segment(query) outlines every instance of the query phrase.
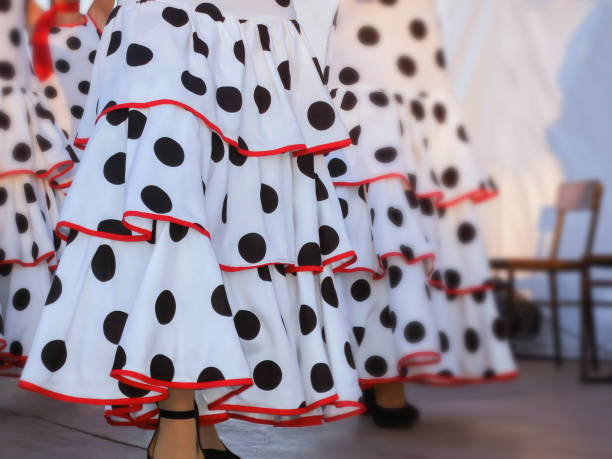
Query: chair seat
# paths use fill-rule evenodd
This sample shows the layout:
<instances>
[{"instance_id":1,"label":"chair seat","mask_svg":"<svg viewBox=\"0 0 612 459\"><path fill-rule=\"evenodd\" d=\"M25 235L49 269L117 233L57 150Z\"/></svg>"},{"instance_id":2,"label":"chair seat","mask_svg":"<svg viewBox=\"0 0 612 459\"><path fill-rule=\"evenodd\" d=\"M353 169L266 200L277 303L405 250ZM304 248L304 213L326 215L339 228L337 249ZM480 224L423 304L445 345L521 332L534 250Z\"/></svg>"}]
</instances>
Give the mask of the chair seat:
<instances>
[{"instance_id":1,"label":"chair seat","mask_svg":"<svg viewBox=\"0 0 612 459\"><path fill-rule=\"evenodd\" d=\"M490 260L491 267L494 269L517 270L534 271L574 271L581 270L584 265L584 261L579 259L541 259L519 258L502 258Z\"/></svg>"}]
</instances>

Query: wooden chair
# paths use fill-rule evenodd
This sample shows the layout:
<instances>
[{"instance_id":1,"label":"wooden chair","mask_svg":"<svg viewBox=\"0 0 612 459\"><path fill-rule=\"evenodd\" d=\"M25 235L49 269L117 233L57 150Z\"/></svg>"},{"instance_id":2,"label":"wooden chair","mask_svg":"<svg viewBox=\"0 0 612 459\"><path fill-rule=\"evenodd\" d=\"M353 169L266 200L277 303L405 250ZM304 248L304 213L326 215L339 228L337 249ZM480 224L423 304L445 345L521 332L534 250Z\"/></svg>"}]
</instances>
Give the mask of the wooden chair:
<instances>
[{"instance_id":1,"label":"wooden chair","mask_svg":"<svg viewBox=\"0 0 612 459\"><path fill-rule=\"evenodd\" d=\"M550 255L548 259L514 258L495 259L491 260L491 266L494 271L507 271L508 307L506 322L506 331L510 337L515 303L515 277L517 271L544 272L548 273L550 300L544 301L534 301L534 304L549 304L552 308L553 333L555 362L558 368L562 365L561 339L559 317L559 308L560 302L558 296L557 274L561 272L575 272L581 275L582 283L581 294L582 298L580 302L583 326L582 330L584 339L588 339L590 348L594 349L596 345L595 341L592 308L592 304L584 300L588 290L590 296L590 284L589 270L585 261L592 253L603 193L603 185L599 181L565 182L559 188L555 207L556 213L556 222ZM578 259L559 259L559 253L566 217L569 212L587 210L591 212L587 235L586 245L582 256ZM598 364L595 350L593 361L594 367ZM588 326L584 326L587 319L590 321ZM584 313L588 307L590 315ZM588 329L593 333L585 333Z\"/></svg>"},{"instance_id":2,"label":"wooden chair","mask_svg":"<svg viewBox=\"0 0 612 459\"><path fill-rule=\"evenodd\" d=\"M594 326L594 318L592 292L597 289L608 288L612 288L612 279L592 279L591 274L591 268L605 268L612 269L612 255L590 255L585 258L585 273L582 277L582 292L583 302L581 348L581 377L583 381L590 382L603 382L612 383L612 375L605 377L592 374L589 367L589 360L591 360L593 370L599 370L598 350L597 346L596 333ZM598 304L608 306L612 305L609 301L607 302L598 302Z\"/></svg>"}]
</instances>

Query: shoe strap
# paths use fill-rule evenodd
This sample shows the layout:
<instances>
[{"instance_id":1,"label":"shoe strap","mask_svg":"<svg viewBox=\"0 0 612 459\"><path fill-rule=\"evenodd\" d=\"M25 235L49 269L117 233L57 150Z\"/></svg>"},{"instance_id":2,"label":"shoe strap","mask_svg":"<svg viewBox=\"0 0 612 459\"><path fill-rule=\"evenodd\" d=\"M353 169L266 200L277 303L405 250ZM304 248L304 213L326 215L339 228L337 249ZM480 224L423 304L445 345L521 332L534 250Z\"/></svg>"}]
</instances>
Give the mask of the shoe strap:
<instances>
[{"instance_id":1,"label":"shoe strap","mask_svg":"<svg viewBox=\"0 0 612 459\"><path fill-rule=\"evenodd\" d=\"M196 410L184 411L174 411L159 409L159 417L164 418L176 420L181 420L194 419L196 415Z\"/></svg>"}]
</instances>

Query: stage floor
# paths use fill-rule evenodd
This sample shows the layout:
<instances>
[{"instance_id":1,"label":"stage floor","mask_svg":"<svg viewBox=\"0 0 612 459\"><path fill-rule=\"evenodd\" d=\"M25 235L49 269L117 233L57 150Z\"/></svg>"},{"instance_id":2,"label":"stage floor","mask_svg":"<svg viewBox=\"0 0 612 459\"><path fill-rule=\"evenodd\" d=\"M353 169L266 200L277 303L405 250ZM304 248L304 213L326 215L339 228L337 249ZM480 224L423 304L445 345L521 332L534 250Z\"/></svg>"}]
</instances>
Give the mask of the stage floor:
<instances>
[{"instance_id":1,"label":"stage floor","mask_svg":"<svg viewBox=\"0 0 612 459\"><path fill-rule=\"evenodd\" d=\"M240 422L230 422L221 426L222 438L237 453L246 458L323 458L488 459L534 458L541 459L602 459L612 457L612 385L581 385L577 380L577 365L569 362L561 371L555 370L551 362L521 362L522 376L515 382L458 388L409 387L409 391L422 411L423 420L414 429L407 431L384 431L373 426L367 418L361 417L319 427L296 429L272 428ZM16 388L16 380L0 377L0 458L13 459L81 459L145 458L144 446L150 434L129 428L116 428L107 426L98 407L67 405Z\"/></svg>"}]
</instances>

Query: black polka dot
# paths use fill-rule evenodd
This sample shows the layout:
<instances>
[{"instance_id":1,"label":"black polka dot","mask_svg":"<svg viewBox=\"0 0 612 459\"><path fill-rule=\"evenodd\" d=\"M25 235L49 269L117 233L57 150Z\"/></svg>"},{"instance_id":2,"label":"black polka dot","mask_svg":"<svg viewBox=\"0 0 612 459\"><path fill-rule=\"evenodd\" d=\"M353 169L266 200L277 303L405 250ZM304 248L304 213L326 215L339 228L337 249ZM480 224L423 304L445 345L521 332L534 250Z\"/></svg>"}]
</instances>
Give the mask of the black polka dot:
<instances>
[{"instance_id":1,"label":"black polka dot","mask_svg":"<svg viewBox=\"0 0 612 459\"><path fill-rule=\"evenodd\" d=\"M439 104L441 103L436 103L433 108L433 113L435 118L439 123L443 123L446 121L447 115L447 111L443 104Z\"/></svg>"},{"instance_id":2,"label":"black polka dot","mask_svg":"<svg viewBox=\"0 0 612 459\"><path fill-rule=\"evenodd\" d=\"M352 330L355 337L355 339L358 345L360 345L363 341L365 334L365 328L363 327L353 327Z\"/></svg>"},{"instance_id":3,"label":"black polka dot","mask_svg":"<svg viewBox=\"0 0 612 459\"><path fill-rule=\"evenodd\" d=\"M209 48L207 44L202 40L199 38L196 32L194 32L192 36L193 38L193 48L194 52L199 54L205 57L209 57Z\"/></svg>"},{"instance_id":4,"label":"black polka dot","mask_svg":"<svg viewBox=\"0 0 612 459\"><path fill-rule=\"evenodd\" d=\"M331 105L323 101L319 101L314 103L309 107L308 116L309 123L316 129L321 131L329 129L335 123L335 112Z\"/></svg>"},{"instance_id":5,"label":"black polka dot","mask_svg":"<svg viewBox=\"0 0 612 459\"><path fill-rule=\"evenodd\" d=\"M425 337L426 332L425 328L421 322L416 321L412 321L405 326L404 331L404 337L408 342L413 344L422 341Z\"/></svg>"},{"instance_id":6,"label":"black polka dot","mask_svg":"<svg viewBox=\"0 0 612 459\"><path fill-rule=\"evenodd\" d=\"M476 229L474 225L468 222L463 222L465 223L460 224L457 231L457 236L461 243L466 244L470 243L475 239L476 235Z\"/></svg>"},{"instance_id":7,"label":"black polka dot","mask_svg":"<svg viewBox=\"0 0 612 459\"><path fill-rule=\"evenodd\" d=\"M148 185L141 192L141 199L146 206L155 213L164 214L170 212L172 209L172 203L169 196L160 188L153 185Z\"/></svg>"},{"instance_id":8,"label":"black polka dot","mask_svg":"<svg viewBox=\"0 0 612 459\"><path fill-rule=\"evenodd\" d=\"M369 98L371 102L375 105L379 107L385 107L389 105L389 99L385 92L381 91L375 91L370 93Z\"/></svg>"},{"instance_id":9,"label":"black polka dot","mask_svg":"<svg viewBox=\"0 0 612 459\"><path fill-rule=\"evenodd\" d=\"M128 314L122 311L113 311L107 315L103 323L103 331L104 335L108 341L115 345L119 344L126 323L128 318Z\"/></svg>"},{"instance_id":10,"label":"black polka dot","mask_svg":"<svg viewBox=\"0 0 612 459\"><path fill-rule=\"evenodd\" d=\"M95 50L93 51L91 51L88 56L88 59L91 64L94 64L97 53Z\"/></svg>"},{"instance_id":11,"label":"black polka dot","mask_svg":"<svg viewBox=\"0 0 612 459\"><path fill-rule=\"evenodd\" d=\"M39 252L39 248L36 242L35 241L32 245L31 252L32 257L35 262L38 258Z\"/></svg>"},{"instance_id":12,"label":"black polka dot","mask_svg":"<svg viewBox=\"0 0 612 459\"><path fill-rule=\"evenodd\" d=\"M170 222L169 233L172 241L176 242L180 242L188 233L189 227Z\"/></svg>"},{"instance_id":13,"label":"black polka dot","mask_svg":"<svg viewBox=\"0 0 612 459\"><path fill-rule=\"evenodd\" d=\"M449 269L444 272L445 285L446 284L448 288L452 290L456 289L460 286L461 282L461 277L459 273L455 270L451 269Z\"/></svg>"},{"instance_id":14,"label":"black polka dot","mask_svg":"<svg viewBox=\"0 0 612 459\"><path fill-rule=\"evenodd\" d=\"M351 110L357 105L358 101L357 96L351 91L346 91L342 99L342 101L340 107L342 110L349 111Z\"/></svg>"},{"instance_id":15,"label":"black polka dot","mask_svg":"<svg viewBox=\"0 0 612 459\"><path fill-rule=\"evenodd\" d=\"M132 231L125 227L121 220L111 219L107 219L100 222L97 227L97 231L104 233L123 236L132 236Z\"/></svg>"},{"instance_id":16,"label":"black polka dot","mask_svg":"<svg viewBox=\"0 0 612 459\"><path fill-rule=\"evenodd\" d=\"M260 193L260 199L262 206L263 211L268 214L273 213L277 209L279 201L278 195L275 190L271 187L265 184L261 184Z\"/></svg>"},{"instance_id":17,"label":"black polka dot","mask_svg":"<svg viewBox=\"0 0 612 459\"><path fill-rule=\"evenodd\" d=\"M437 50L434 57L437 64L440 68L444 69L446 66L446 59L444 51L442 49L438 49L440 50Z\"/></svg>"},{"instance_id":18,"label":"black polka dot","mask_svg":"<svg viewBox=\"0 0 612 459\"><path fill-rule=\"evenodd\" d=\"M26 200L27 203L32 203L36 202L36 195L33 186L29 183L25 183L23 187Z\"/></svg>"},{"instance_id":19,"label":"black polka dot","mask_svg":"<svg viewBox=\"0 0 612 459\"><path fill-rule=\"evenodd\" d=\"M122 369L125 366L127 357L125 352L123 348L120 346L118 346L115 353L114 360L112 368L114 370ZM124 394L126 393L122 391ZM131 386L126 386L129 387Z\"/></svg>"},{"instance_id":20,"label":"black polka dot","mask_svg":"<svg viewBox=\"0 0 612 459\"><path fill-rule=\"evenodd\" d=\"M185 156L183 149L179 143L168 137L162 137L155 142L154 147L154 151L157 158L165 165L171 167L177 167L183 164Z\"/></svg>"},{"instance_id":21,"label":"black polka dot","mask_svg":"<svg viewBox=\"0 0 612 459\"><path fill-rule=\"evenodd\" d=\"M30 303L31 296L29 290L25 288L19 288L14 294L12 300L12 304L15 309L19 311L25 310Z\"/></svg>"},{"instance_id":22,"label":"black polka dot","mask_svg":"<svg viewBox=\"0 0 612 459\"><path fill-rule=\"evenodd\" d=\"M333 388L334 384L333 378L330 369L328 365L324 363L317 363L312 367L311 372L311 383L314 390L319 393L324 393L329 391Z\"/></svg>"},{"instance_id":23,"label":"black polka dot","mask_svg":"<svg viewBox=\"0 0 612 459\"><path fill-rule=\"evenodd\" d=\"M446 333L440 330L439 335L439 339L441 352L445 353L446 351L447 353L450 348L450 342L448 337Z\"/></svg>"},{"instance_id":24,"label":"black polka dot","mask_svg":"<svg viewBox=\"0 0 612 459\"><path fill-rule=\"evenodd\" d=\"M502 319L498 317L493 321L492 328L494 336L498 339L503 341L507 339L507 332L506 325L503 319Z\"/></svg>"},{"instance_id":25,"label":"black polka dot","mask_svg":"<svg viewBox=\"0 0 612 459\"><path fill-rule=\"evenodd\" d=\"M232 314L227 295L224 285L220 285L214 289L211 296L211 304L213 308L219 315L227 317L231 317Z\"/></svg>"},{"instance_id":26,"label":"black polka dot","mask_svg":"<svg viewBox=\"0 0 612 459\"><path fill-rule=\"evenodd\" d=\"M171 322L176 312L176 301L174 296L171 291L167 290L163 290L158 296L155 303L155 311L156 317L158 321L161 325L165 325Z\"/></svg>"},{"instance_id":27,"label":"black polka dot","mask_svg":"<svg viewBox=\"0 0 612 459\"><path fill-rule=\"evenodd\" d=\"M350 67L344 67L339 74L339 79L342 84L347 85L351 85L356 84L359 80L359 74L354 68Z\"/></svg>"},{"instance_id":28,"label":"black polka dot","mask_svg":"<svg viewBox=\"0 0 612 459\"><path fill-rule=\"evenodd\" d=\"M15 221L18 232L22 234L24 233L28 230L29 226L28 218L24 215L20 213L16 213L15 217Z\"/></svg>"},{"instance_id":29,"label":"black polka dot","mask_svg":"<svg viewBox=\"0 0 612 459\"><path fill-rule=\"evenodd\" d=\"M18 341L12 341L9 347L9 353L13 355L20 356L24 355L23 354L23 348L22 344Z\"/></svg>"},{"instance_id":30,"label":"black polka dot","mask_svg":"<svg viewBox=\"0 0 612 459\"><path fill-rule=\"evenodd\" d=\"M259 113L263 114L267 112L271 104L271 97L270 93L267 89L263 87L258 85L254 91L254 100L258 108Z\"/></svg>"},{"instance_id":31,"label":"black polka dot","mask_svg":"<svg viewBox=\"0 0 612 459\"><path fill-rule=\"evenodd\" d=\"M343 216L344 219L346 219L348 215L349 211L349 207L347 201L341 198L339 198L339 202Z\"/></svg>"},{"instance_id":32,"label":"black polka dot","mask_svg":"<svg viewBox=\"0 0 612 459\"><path fill-rule=\"evenodd\" d=\"M214 367L208 367L203 370L198 377L197 383L204 383L220 381L226 380L223 374L218 368Z\"/></svg>"},{"instance_id":33,"label":"black polka dot","mask_svg":"<svg viewBox=\"0 0 612 459\"><path fill-rule=\"evenodd\" d=\"M404 55L398 58L397 63L398 68L402 74L408 77L412 77L416 74L417 70L417 65L415 61L412 57Z\"/></svg>"},{"instance_id":34,"label":"black polka dot","mask_svg":"<svg viewBox=\"0 0 612 459\"><path fill-rule=\"evenodd\" d=\"M349 132L350 137L353 145L358 145L358 144L362 129L360 125L353 127Z\"/></svg>"},{"instance_id":35,"label":"black polka dot","mask_svg":"<svg viewBox=\"0 0 612 459\"><path fill-rule=\"evenodd\" d=\"M141 112L137 110L130 110L128 118L128 138L134 140L140 138L144 130L147 121L147 117Z\"/></svg>"},{"instance_id":36,"label":"black polka dot","mask_svg":"<svg viewBox=\"0 0 612 459\"><path fill-rule=\"evenodd\" d=\"M163 381L172 381L174 377L175 372L174 367L172 360L168 357L162 354L156 354L152 359L150 365L150 374L152 379Z\"/></svg>"},{"instance_id":37,"label":"black polka dot","mask_svg":"<svg viewBox=\"0 0 612 459\"><path fill-rule=\"evenodd\" d=\"M115 273L116 265L115 255L112 249L109 245L106 244L99 246L91 262L92 272L97 279L102 282L106 282L112 279Z\"/></svg>"},{"instance_id":38,"label":"black polka dot","mask_svg":"<svg viewBox=\"0 0 612 459\"><path fill-rule=\"evenodd\" d=\"M29 160L31 156L32 152L30 146L24 143L19 143L14 147L12 155L14 159L19 162L25 162Z\"/></svg>"},{"instance_id":39,"label":"black polka dot","mask_svg":"<svg viewBox=\"0 0 612 459\"><path fill-rule=\"evenodd\" d=\"M121 44L122 35L121 31L116 31L112 32L109 42L109 46L107 52L107 56L109 56L116 52L119 48Z\"/></svg>"},{"instance_id":40,"label":"black polka dot","mask_svg":"<svg viewBox=\"0 0 612 459\"><path fill-rule=\"evenodd\" d=\"M162 15L163 19L175 27L181 27L185 25L189 20L187 13L183 10L178 8L171 7L167 7L163 9Z\"/></svg>"},{"instance_id":41,"label":"black polka dot","mask_svg":"<svg viewBox=\"0 0 612 459\"><path fill-rule=\"evenodd\" d=\"M257 26L260 39L261 46L264 51L271 51L270 46L270 36L269 32L268 27L262 24L258 24Z\"/></svg>"},{"instance_id":42,"label":"black polka dot","mask_svg":"<svg viewBox=\"0 0 612 459\"><path fill-rule=\"evenodd\" d=\"M480 339L477 332L473 328L469 328L465 330L464 337L464 343L466 348L469 352L473 353L477 352L480 346Z\"/></svg>"},{"instance_id":43,"label":"black polka dot","mask_svg":"<svg viewBox=\"0 0 612 459\"><path fill-rule=\"evenodd\" d=\"M384 358L380 356L375 355L368 358L365 362L365 368L367 372L371 375L375 377L380 377L384 376L388 369L388 365Z\"/></svg>"},{"instance_id":44,"label":"black polka dot","mask_svg":"<svg viewBox=\"0 0 612 459\"><path fill-rule=\"evenodd\" d=\"M344 346L344 351L346 360L348 364L352 369L356 369L356 367L352 349L349 342L347 341Z\"/></svg>"},{"instance_id":45,"label":"black polka dot","mask_svg":"<svg viewBox=\"0 0 612 459\"><path fill-rule=\"evenodd\" d=\"M136 43L131 43L128 47L126 55L126 63L130 66L134 67L141 66L148 64L153 58L153 54L151 50L147 47Z\"/></svg>"},{"instance_id":46,"label":"black polka dot","mask_svg":"<svg viewBox=\"0 0 612 459\"><path fill-rule=\"evenodd\" d=\"M318 176L315 179L315 184L316 198L318 202L324 201L325 200L329 198L329 194L324 184L320 179Z\"/></svg>"},{"instance_id":47,"label":"black polka dot","mask_svg":"<svg viewBox=\"0 0 612 459\"><path fill-rule=\"evenodd\" d=\"M223 22L225 19L218 7L211 3L205 2L198 5L195 12L206 14L211 17L214 21Z\"/></svg>"},{"instance_id":48,"label":"black polka dot","mask_svg":"<svg viewBox=\"0 0 612 459\"><path fill-rule=\"evenodd\" d=\"M55 372L62 368L66 361L67 357L67 349L64 341L60 340L54 340L47 343L43 348L41 354L41 359L44 366L51 372Z\"/></svg>"},{"instance_id":49,"label":"black polka dot","mask_svg":"<svg viewBox=\"0 0 612 459\"><path fill-rule=\"evenodd\" d=\"M256 233L249 233L242 237L239 242L238 247L239 252L243 259L250 263L257 263L264 259L267 249L265 241L263 237Z\"/></svg>"},{"instance_id":50,"label":"black polka dot","mask_svg":"<svg viewBox=\"0 0 612 459\"><path fill-rule=\"evenodd\" d=\"M306 266L310 267L315 266L321 266L322 261L321 258L321 252L320 248L318 244L314 242L310 242L303 245L298 254L298 266Z\"/></svg>"},{"instance_id":51,"label":"black polka dot","mask_svg":"<svg viewBox=\"0 0 612 459\"><path fill-rule=\"evenodd\" d=\"M62 284L60 278L55 274L52 281L50 290L46 299L45 305L51 304L58 300L61 295L62 291Z\"/></svg>"},{"instance_id":52,"label":"black polka dot","mask_svg":"<svg viewBox=\"0 0 612 459\"><path fill-rule=\"evenodd\" d=\"M81 41L79 38L72 36L67 39L66 42L67 47L72 50L78 50L81 46Z\"/></svg>"},{"instance_id":53,"label":"black polka dot","mask_svg":"<svg viewBox=\"0 0 612 459\"><path fill-rule=\"evenodd\" d=\"M266 391L271 391L280 385L282 378L282 370L276 363L270 360L266 360L257 364L253 372L253 379L256 386L260 389Z\"/></svg>"},{"instance_id":54,"label":"black polka dot","mask_svg":"<svg viewBox=\"0 0 612 459\"><path fill-rule=\"evenodd\" d=\"M216 133L212 131L211 138L211 158L214 162L218 163L223 159L225 150L223 141L221 137Z\"/></svg>"},{"instance_id":55,"label":"black polka dot","mask_svg":"<svg viewBox=\"0 0 612 459\"><path fill-rule=\"evenodd\" d=\"M190 73L189 71L185 70L181 76L181 81L184 87L189 91L197 95L201 96L206 93L207 89L205 82L200 78Z\"/></svg>"},{"instance_id":56,"label":"black polka dot","mask_svg":"<svg viewBox=\"0 0 612 459\"><path fill-rule=\"evenodd\" d=\"M119 380L118 385L119 390L127 397L133 399L137 399L146 396L149 392L148 390L132 386Z\"/></svg>"},{"instance_id":57,"label":"black polka dot","mask_svg":"<svg viewBox=\"0 0 612 459\"><path fill-rule=\"evenodd\" d=\"M388 210L387 215L389 219L394 225L399 227L402 226L403 222L403 214L400 209L398 209L394 207L389 207Z\"/></svg>"},{"instance_id":58,"label":"black polka dot","mask_svg":"<svg viewBox=\"0 0 612 459\"><path fill-rule=\"evenodd\" d=\"M289 61L285 61L278 65L277 70L281 79L283 85L286 90L291 90L291 75L290 70Z\"/></svg>"},{"instance_id":59,"label":"black polka dot","mask_svg":"<svg viewBox=\"0 0 612 459\"><path fill-rule=\"evenodd\" d=\"M400 251L405 258L409 261L414 260L415 256L414 251L410 247L403 245L400 246Z\"/></svg>"},{"instance_id":60,"label":"black polka dot","mask_svg":"<svg viewBox=\"0 0 612 459\"><path fill-rule=\"evenodd\" d=\"M319 228L319 238L322 255L328 255L334 252L339 245L340 239L338 233L331 227L327 225L324 225Z\"/></svg>"},{"instance_id":61,"label":"black polka dot","mask_svg":"<svg viewBox=\"0 0 612 459\"><path fill-rule=\"evenodd\" d=\"M234 87L227 86L225 87L221 87L217 89L216 98L218 105L224 110L231 113L235 113L239 111L242 107L242 96L240 90Z\"/></svg>"},{"instance_id":62,"label":"black polka dot","mask_svg":"<svg viewBox=\"0 0 612 459\"><path fill-rule=\"evenodd\" d=\"M80 81L78 85L78 89L82 94L86 95L89 93L90 87L90 82L88 81Z\"/></svg>"},{"instance_id":63,"label":"black polka dot","mask_svg":"<svg viewBox=\"0 0 612 459\"><path fill-rule=\"evenodd\" d=\"M339 304L337 293L335 288L334 283L331 277L326 277L321 284L321 294L324 301L331 306L337 308Z\"/></svg>"},{"instance_id":64,"label":"black polka dot","mask_svg":"<svg viewBox=\"0 0 612 459\"><path fill-rule=\"evenodd\" d=\"M410 22L409 29L411 34L415 39L420 40L424 39L427 34L427 27L423 20L416 19Z\"/></svg>"},{"instance_id":65,"label":"black polka dot","mask_svg":"<svg viewBox=\"0 0 612 459\"><path fill-rule=\"evenodd\" d=\"M391 309L389 305L387 305L380 314L379 319L382 326L389 329L395 330L397 323L397 317L395 313Z\"/></svg>"},{"instance_id":66,"label":"black polka dot","mask_svg":"<svg viewBox=\"0 0 612 459\"><path fill-rule=\"evenodd\" d=\"M120 185L125 183L126 159L126 153L120 152L111 156L105 163L103 169L103 173L106 180L110 183L114 185Z\"/></svg>"},{"instance_id":67,"label":"black polka dot","mask_svg":"<svg viewBox=\"0 0 612 459\"><path fill-rule=\"evenodd\" d=\"M380 34L376 28L372 26L366 25L368 26L363 26L359 29L357 34L359 41L363 44L367 46L371 46L375 45L379 42L380 38Z\"/></svg>"},{"instance_id":68,"label":"black polka dot","mask_svg":"<svg viewBox=\"0 0 612 459\"><path fill-rule=\"evenodd\" d=\"M397 158L398 154L397 150L393 147L384 147L376 150L375 155L376 160L383 163L389 163L393 161Z\"/></svg>"},{"instance_id":69,"label":"black polka dot","mask_svg":"<svg viewBox=\"0 0 612 459\"><path fill-rule=\"evenodd\" d=\"M299 313L299 318L300 328L302 335L307 335L311 333L315 328L317 324L317 317L315 312L310 306L306 305L301 305Z\"/></svg>"},{"instance_id":70,"label":"black polka dot","mask_svg":"<svg viewBox=\"0 0 612 459\"><path fill-rule=\"evenodd\" d=\"M256 338L259 333L261 326L260 322L257 316L253 313L249 311L245 310L239 310L234 317L234 321L235 327L239 337L244 340L252 340Z\"/></svg>"},{"instance_id":71,"label":"black polka dot","mask_svg":"<svg viewBox=\"0 0 612 459\"><path fill-rule=\"evenodd\" d=\"M357 301L361 302L366 300L370 297L371 293L371 289L370 285L368 281L364 279L361 279L354 282L351 287L351 296Z\"/></svg>"},{"instance_id":72,"label":"black polka dot","mask_svg":"<svg viewBox=\"0 0 612 459\"><path fill-rule=\"evenodd\" d=\"M390 287L393 288L397 287L401 281L403 274L402 275L402 270L397 266L391 266L388 270L389 277Z\"/></svg>"},{"instance_id":73,"label":"black polka dot","mask_svg":"<svg viewBox=\"0 0 612 459\"><path fill-rule=\"evenodd\" d=\"M348 171L347 166L345 162L338 158L334 158L328 162L328 169L331 177L335 178L343 175Z\"/></svg>"},{"instance_id":74,"label":"black polka dot","mask_svg":"<svg viewBox=\"0 0 612 459\"><path fill-rule=\"evenodd\" d=\"M263 281L267 282L271 282L271 275L270 270L268 266L263 266L257 268L259 278Z\"/></svg>"},{"instance_id":75,"label":"black polka dot","mask_svg":"<svg viewBox=\"0 0 612 459\"><path fill-rule=\"evenodd\" d=\"M466 143L470 142L469 141L469 138L466 130L464 126L463 125L459 125L457 129L457 135L460 140Z\"/></svg>"},{"instance_id":76,"label":"black polka dot","mask_svg":"<svg viewBox=\"0 0 612 459\"><path fill-rule=\"evenodd\" d=\"M58 59L55 63L55 67L58 72L62 73L66 73L70 71L70 65L66 60L62 59Z\"/></svg>"},{"instance_id":77,"label":"black polka dot","mask_svg":"<svg viewBox=\"0 0 612 459\"><path fill-rule=\"evenodd\" d=\"M15 75L15 69L13 65L9 62L5 61L0 61L0 79L9 80L13 79Z\"/></svg>"},{"instance_id":78,"label":"black polka dot","mask_svg":"<svg viewBox=\"0 0 612 459\"><path fill-rule=\"evenodd\" d=\"M106 116L106 120L113 126L117 126L121 124L127 120L129 115L129 111L126 107L125 109L114 109L109 111Z\"/></svg>"}]
</instances>

